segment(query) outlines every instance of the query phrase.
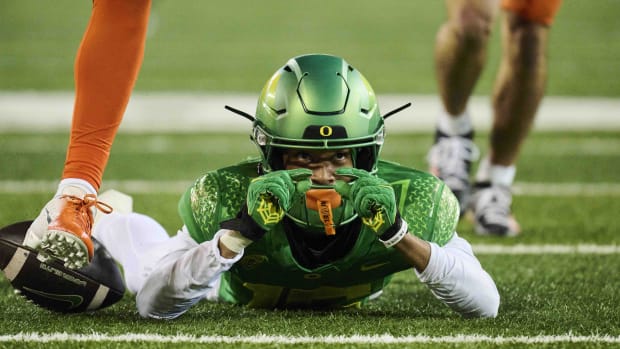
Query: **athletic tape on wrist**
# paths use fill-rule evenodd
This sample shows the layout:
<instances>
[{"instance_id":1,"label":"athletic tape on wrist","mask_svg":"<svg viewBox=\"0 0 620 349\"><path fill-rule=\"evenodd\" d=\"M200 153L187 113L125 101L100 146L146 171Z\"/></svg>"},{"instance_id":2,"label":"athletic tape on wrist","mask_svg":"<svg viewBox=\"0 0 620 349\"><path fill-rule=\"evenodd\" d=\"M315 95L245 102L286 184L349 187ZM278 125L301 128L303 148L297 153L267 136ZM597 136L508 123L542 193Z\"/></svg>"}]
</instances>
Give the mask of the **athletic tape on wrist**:
<instances>
[{"instance_id":1,"label":"athletic tape on wrist","mask_svg":"<svg viewBox=\"0 0 620 349\"><path fill-rule=\"evenodd\" d=\"M403 239L404 237L408 232L408 225L406 221L404 221L401 217L401 226L400 228L393 236L386 240L379 239L384 245L387 248L391 247L395 245Z\"/></svg>"},{"instance_id":2,"label":"athletic tape on wrist","mask_svg":"<svg viewBox=\"0 0 620 349\"><path fill-rule=\"evenodd\" d=\"M223 234L220 238L220 242L230 250L238 254L246 247L250 245L253 241L245 237L239 233L235 231L229 231Z\"/></svg>"}]
</instances>

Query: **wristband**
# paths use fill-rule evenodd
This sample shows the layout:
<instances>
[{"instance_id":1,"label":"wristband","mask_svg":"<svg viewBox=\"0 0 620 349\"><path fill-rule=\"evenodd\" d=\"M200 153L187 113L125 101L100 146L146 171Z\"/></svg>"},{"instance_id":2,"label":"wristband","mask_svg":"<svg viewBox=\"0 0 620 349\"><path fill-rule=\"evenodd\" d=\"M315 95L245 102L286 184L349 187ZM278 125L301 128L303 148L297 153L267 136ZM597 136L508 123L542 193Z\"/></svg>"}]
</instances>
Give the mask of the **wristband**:
<instances>
[{"instance_id":1,"label":"wristband","mask_svg":"<svg viewBox=\"0 0 620 349\"><path fill-rule=\"evenodd\" d=\"M382 235L379 239L384 245L387 248L391 247L395 245L403 239L408 232L408 223L399 217L397 217L400 222L400 226L395 226L399 223L396 223L394 226L395 229L390 228L387 232Z\"/></svg>"},{"instance_id":2,"label":"wristband","mask_svg":"<svg viewBox=\"0 0 620 349\"><path fill-rule=\"evenodd\" d=\"M248 215L247 210L247 205L243 205L243 206L237 216L237 217L220 223L220 228L225 229L237 231L244 237L253 241L259 240L267 232L259 225Z\"/></svg>"}]
</instances>

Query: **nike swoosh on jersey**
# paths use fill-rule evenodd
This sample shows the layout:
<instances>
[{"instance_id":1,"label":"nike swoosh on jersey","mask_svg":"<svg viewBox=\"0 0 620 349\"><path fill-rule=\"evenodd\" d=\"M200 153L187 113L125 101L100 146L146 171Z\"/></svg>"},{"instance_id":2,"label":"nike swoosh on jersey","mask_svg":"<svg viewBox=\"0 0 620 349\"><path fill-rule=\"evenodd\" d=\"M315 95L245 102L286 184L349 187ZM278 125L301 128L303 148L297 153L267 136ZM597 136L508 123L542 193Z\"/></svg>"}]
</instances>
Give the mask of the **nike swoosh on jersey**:
<instances>
[{"instance_id":1,"label":"nike swoosh on jersey","mask_svg":"<svg viewBox=\"0 0 620 349\"><path fill-rule=\"evenodd\" d=\"M57 294L49 293L37 290L27 287L22 287L27 291L40 296L46 298L54 300L62 301L70 303L71 305L69 309L72 309L79 306L83 301L83 297L78 295Z\"/></svg>"},{"instance_id":2,"label":"nike swoosh on jersey","mask_svg":"<svg viewBox=\"0 0 620 349\"><path fill-rule=\"evenodd\" d=\"M360 267L360 271L362 271L362 272L371 270L376 269L385 265L390 264L389 260L388 262L382 262L371 264L365 264Z\"/></svg>"}]
</instances>

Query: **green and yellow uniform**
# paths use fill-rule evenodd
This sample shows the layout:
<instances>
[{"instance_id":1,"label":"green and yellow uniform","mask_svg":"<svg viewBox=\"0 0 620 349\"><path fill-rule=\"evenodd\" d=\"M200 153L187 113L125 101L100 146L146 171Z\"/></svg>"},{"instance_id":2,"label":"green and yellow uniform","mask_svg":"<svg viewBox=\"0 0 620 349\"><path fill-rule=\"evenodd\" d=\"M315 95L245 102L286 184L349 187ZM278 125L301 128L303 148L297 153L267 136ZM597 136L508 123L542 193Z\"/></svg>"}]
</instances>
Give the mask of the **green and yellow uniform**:
<instances>
[{"instance_id":1,"label":"green and yellow uniform","mask_svg":"<svg viewBox=\"0 0 620 349\"><path fill-rule=\"evenodd\" d=\"M300 227L285 218L280 224L245 249L243 258L221 277L220 298L226 301L257 307L343 307L360 304L385 287L393 274L411 267L395 249L385 247L368 227L360 223L359 217L345 226L339 227L334 237L310 238L303 234ZM397 205L403 219L408 223L409 232L425 240L442 246L452 238L460 214L457 200L445 184L432 175L390 162L379 161L377 175L394 187ZM179 212L192 238L198 243L211 240L219 229L219 223L235 217L244 203L249 182L256 177L259 160L253 160L210 172L197 180L184 194L179 204Z\"/></svg>"}]
</instances>

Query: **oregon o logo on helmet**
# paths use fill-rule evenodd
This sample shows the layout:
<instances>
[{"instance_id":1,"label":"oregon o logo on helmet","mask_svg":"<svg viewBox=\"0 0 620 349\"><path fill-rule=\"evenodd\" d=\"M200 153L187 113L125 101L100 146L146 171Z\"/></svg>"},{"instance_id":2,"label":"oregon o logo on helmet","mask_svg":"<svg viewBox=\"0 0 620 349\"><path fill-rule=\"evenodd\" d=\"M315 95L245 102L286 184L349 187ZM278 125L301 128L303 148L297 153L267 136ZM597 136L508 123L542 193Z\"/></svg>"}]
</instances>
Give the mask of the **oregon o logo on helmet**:
<instances>
[{"instance_id":1,"label":"oregon o logo on helmet","mask_svg":"<svg viewBox=\"0 0 620 349\"><path fill-rule=\"evenodd\" d=\"M324 137L328 137L332 135L333 131L331 127L329 126L321 126L321 127L319 130L320 135Z\"/></svg>"}]
</instances>

